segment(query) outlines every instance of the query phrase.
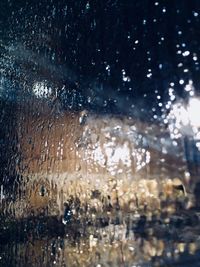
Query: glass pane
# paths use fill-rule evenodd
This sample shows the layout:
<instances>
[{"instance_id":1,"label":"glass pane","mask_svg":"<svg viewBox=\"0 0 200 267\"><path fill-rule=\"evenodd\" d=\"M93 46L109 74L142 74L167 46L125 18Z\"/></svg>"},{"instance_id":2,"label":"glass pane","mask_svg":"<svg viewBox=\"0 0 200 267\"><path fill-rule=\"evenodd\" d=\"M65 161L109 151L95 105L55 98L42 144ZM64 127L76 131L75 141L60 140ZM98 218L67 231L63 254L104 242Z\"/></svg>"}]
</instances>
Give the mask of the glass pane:
<instances>
[{"instance_id":1,"label":"glass pane","mask_svg":"<svg viewBox=\"0 0 200 267\"><path fill-rule=\"evenodd\" d=\"M200 173L200 131L199 60L200 2L196 0L188 1L113 0L105 1L87 0L67 1L61 0L29 1L1 0L0 9L0 163L0 266L94 266L98 267L115 266L199 266L200 241L199 243Z\"/></svg>"}]
</instances>

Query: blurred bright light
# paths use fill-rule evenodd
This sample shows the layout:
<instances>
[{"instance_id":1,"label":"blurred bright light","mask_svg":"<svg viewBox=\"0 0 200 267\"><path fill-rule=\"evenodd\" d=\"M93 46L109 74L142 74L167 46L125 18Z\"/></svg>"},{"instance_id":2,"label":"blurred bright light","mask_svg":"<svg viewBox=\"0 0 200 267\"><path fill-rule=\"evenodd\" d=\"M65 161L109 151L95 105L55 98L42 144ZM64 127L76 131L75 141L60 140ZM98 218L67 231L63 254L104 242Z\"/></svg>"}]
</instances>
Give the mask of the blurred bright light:
<instances>
[{"instance_id":1,"label":"blurred bright light","mask_svg":"<svg viewBox=\"0 0 200 267\"><path fill-rule=\"evenodd\" d=\"M46 82L44 81L40 82L36 82L34 83L32 88L33 92L37 98L38 97L41 98L45 98L49 97L52 93L52 89L49 87L48 87Z\"/></svg>"},{"instance_id":2,"label":"blurred bright light","mask_svg":"<svg viewBox=\"0 0 200 267\"><path fill-rule=\"evenodd\" d=\"M190 98L189 103L187 109L188 114L191 125L198 128L200 127L200 99L196 98L192 97L194 98Z\"/></svg>"},{"instance_id":3,"label":"blurred bright light","mask_svg":"<svg viewBox=\"0 0 200 267\"><path fill-rule=\"evenodd\" d=\"M196 97L190 97L187 105L185 105L181 102L177 102L172 105L171 104L171 109L166 119L165 119L168 123L169 131L170 129L170 134L173 139L179 138L183 135L189 135L195 137L193 138L197 138L197 135L199 135L200 125L200 99Z\"/></svg>"}]
</instances>

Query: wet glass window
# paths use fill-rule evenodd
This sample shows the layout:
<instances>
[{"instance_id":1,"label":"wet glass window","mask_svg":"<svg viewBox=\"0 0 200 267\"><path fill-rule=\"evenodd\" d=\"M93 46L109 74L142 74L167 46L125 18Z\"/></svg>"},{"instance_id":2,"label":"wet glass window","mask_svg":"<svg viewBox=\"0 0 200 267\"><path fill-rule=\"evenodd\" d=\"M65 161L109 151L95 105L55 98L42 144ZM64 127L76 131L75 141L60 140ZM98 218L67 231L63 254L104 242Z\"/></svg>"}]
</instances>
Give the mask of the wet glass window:
<instances>
[{"instance_id":1,"label":"wet glass window","mask_svg":"<svg viewBox=\"0 0 200 267\"><path fill-rule=\"evenodd\" d=\"M73 266L119 267L172 266L200 266L200 226L200 81L200 2L196 0L169 1L165 0L76 0L44 0L32 1L0 0L0 266L24 267L29 266L56 266L60 267Z\"/></svg>"}]
</instances>

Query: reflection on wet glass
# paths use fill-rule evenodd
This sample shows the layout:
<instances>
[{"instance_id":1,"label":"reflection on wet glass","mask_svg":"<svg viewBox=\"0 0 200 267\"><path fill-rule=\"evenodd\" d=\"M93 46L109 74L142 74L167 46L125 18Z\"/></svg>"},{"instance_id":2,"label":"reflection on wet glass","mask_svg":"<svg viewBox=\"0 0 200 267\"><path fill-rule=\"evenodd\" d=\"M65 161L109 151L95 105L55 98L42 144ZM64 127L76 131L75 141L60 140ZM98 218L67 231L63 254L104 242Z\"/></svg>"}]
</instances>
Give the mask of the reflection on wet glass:
<instances>
[{"instance_id":1,"label":"reflection on wet glass","mask_svg":"<svg viewBox=\"0 0 200 267\"><path fill-rule=\"evenodd\" d=\"M158 1L130 1L122 3L118 1L76 1L72 2L56 1L19 2L3 0L0 12L4 26L0 32L0 157L1 161L0 174L0 266L131 266L199 266L200 245L199 230L200 187L199 176L200 171L199 66L199 3L170 3Z\"/></svg>"}]
</instances>

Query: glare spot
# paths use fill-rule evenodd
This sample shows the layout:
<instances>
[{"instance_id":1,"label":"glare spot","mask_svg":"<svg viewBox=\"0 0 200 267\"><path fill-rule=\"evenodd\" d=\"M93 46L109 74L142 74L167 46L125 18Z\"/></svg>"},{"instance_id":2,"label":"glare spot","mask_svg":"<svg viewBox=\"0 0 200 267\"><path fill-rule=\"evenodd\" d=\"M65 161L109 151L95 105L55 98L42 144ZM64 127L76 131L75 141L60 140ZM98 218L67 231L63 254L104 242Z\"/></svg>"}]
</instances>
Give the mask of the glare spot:
<instances>
[{"instance_id":1,"label":"glare spot","mask_svg":"<svg viewBox=\"0 0 200 267\"><path fill-rule=\"evenodd\" d=\"M185 57L190 55L190 51L186 50L188 51L185 51L181 54Z\"/></svg>"},{"instance_id":2,"label":"glare spot","mask_svg":"<svg viewBox=\"0 0 200 267\"><path fill-rule=\"evenodd\" d=\"M179 82L180 85L183 85L184 84L184 80L182 79L180 79Z\"/></svg>"},{"instance_id":3,"label":"glare spot","mask_svg":"<svg viewBox=\"0 0 200 267\"><path fill-rule=\"evenodd\" d=\"M123 77L123 81L126 82L130 82L131 81L130 77L126 76L127 77Z\"/></svg>"},{"instance_id":4,"label":"glare spot","mask_svg":"<svg viewBox=\"0 0 200 267\"><path fill-rule=\"evenodd\" d=\"M193 57L194 62L195 61L199 60L198 59L198 58L195 54Z\"/></svg>"},{"instance_id":5,"label":"glare spot","mask_svg":"<svg viewBox=\"0 0 200 267\"><path fill-rule=\"evenodd\" d=\"M200 115L199 117L200 111L200 99L194 98L195 97L191 98L190 98L187 110L189 115L190 121L192 125L192 126L199 127L200 127Z\"/></svg>"},{"instance_id":6,"label":"glare spot","mask_svg":"<svg viewBox=\"0 0 200 267\"><path fill-rule=\"evenodd\" d=\"M34 83L32 88L33 92L34 93L36 97L40 98L44 98L42 97L46 98L49 97L52 93L52 89L49 87L47 85L45 81L41 82L36 82Z\"/></svg>"},{"instance_id":7,"label":"glare spot","mask_svg":"<svg viewBox=\"0 0 200 267\"><path fill-rule=\"evenodd\" d=\"M189 94L190 96L194 96L194 91L190 91Z\"/></svg>"},{"instance_id":8,"label":"glare spot","mask_svg":"<svg viewBox=\"0 0 200 267\"><path fill-rule=\"evenodd\" d=\"M189 83L185 86L184 90L187 92L193 91L194 89L192 80L189 80Z\"/></svg>"},{"instance_id":9,"label":"glare spot","mask_svg":"<svg viewBox=\"0 0 200 267\"><path fill-rule=\"evenodd\" d=\"M187 105L184 105L181 101L176 103L172 106L170 111L167 117L166 116L166 120L168 120L168 125L170 133L172 139L176 139L181 137L183 135L188 135L192 136L196 139L200 138L199 137L200 119L199 113L200 115L200 99L195 97L190 97ZM193 92L194 94L193 88L191 92Z\"/></svg>"},{"instance_id":10,"label":"glare spot","mask_svg":"<svg viewBox=\"0 0 200 267\"><path fill-rule=\"evenodd\" d=\"M122 144L124 145L118 146L116 148L116 146L115 142L109 142L106 144L104 144L104 149L107 159L107 167L109 172L113 175L117 174L118 172L118 165L121 161L124 165L125 166L130 167L131 165L130 150L127 143ZM102 161L101 155L101 151L100 154L100 158Z\"/></svg>"},{"instance_id":11,"label":"glare spot","mask_svg":"<svg viewBox=\"0 0 200 267\"><path fill-rule=\"evenodd\" d=\"M173 101L177 98L176 97L175 95L171 95L170 98L171 101Z\"/></svg>"},{"instance_id":12,"label":"glare spot","mask_svg":"<svg viewBox=\"0 0 200 267\"><path fill-rule=\"evenodd\" d=\"M100 164L100 166L104 167L105 165L106 160L102 150L100 144L98 143L95 148L93 154L94 152L94 160Z\"/></svg>"},{"instance_id":13,"label":"glare spot","mask_svg":"<svg viewBox=\"0 0 200 267\"><path fill-rule=\"evenodd\" d=\"M197 141L196 146L200 152L200 142L198 142Z\"/></svg>"},{"instance_id":14,"label":"glare spot","mask_svg":"<svg viewBox=\"0 0 200 267\"><path fill-rule=\"evenodd\" d=\"M87 11L89 8L90 10L90 3L88 1L85 7Z\"/></svg>"},{"instance_id":15,"label":"glare spot","mask_svg":"<svg viewBox=\"0 0 200 267\"><path fill-rule=\"evenodd\" d=\"M131 81L130 77L126 75L126 73L124 69L122 69L122 80L125 82L130 82Z\"/></svg>"},{"instance_id":16,"label":"glare spot","mask_svg":"<svg viewBox=\"0 0 200 267\"><path fill-rule=\"evenodd\" d=\"M108 74L109 76L110 74L110 65L108 65L106 66L106 70Z\"/></svg>"},{"instance_id":17,"label":"glare spot","mask_svg":"<svg viewBox=\"0 0 200 267\"><path fill-rule=\"evenodd\" d=\"M142 149L140 148L133 151L132 155L136 160L136 170L138 171L144 167L150 162L151 158L150 152L145 150L146 149Z\"/></svg>"}]
</instances>

